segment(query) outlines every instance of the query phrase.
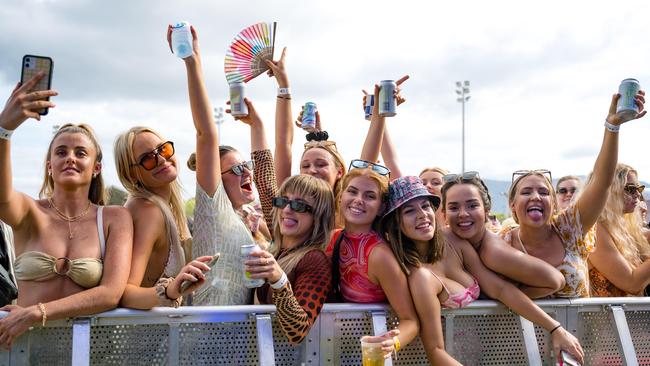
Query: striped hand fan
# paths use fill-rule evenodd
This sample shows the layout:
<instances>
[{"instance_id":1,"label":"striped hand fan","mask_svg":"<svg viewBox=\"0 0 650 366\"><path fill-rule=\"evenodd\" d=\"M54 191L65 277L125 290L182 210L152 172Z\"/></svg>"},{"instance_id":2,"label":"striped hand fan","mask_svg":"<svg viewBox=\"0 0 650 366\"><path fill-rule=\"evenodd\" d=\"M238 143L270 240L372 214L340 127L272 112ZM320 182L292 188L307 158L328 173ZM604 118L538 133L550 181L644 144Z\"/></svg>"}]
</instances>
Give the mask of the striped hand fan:
<instances>
[{"instance_id":1,"label":"striped hand fan","mask_svg":"<svg viewBox=\"0 0 650 366\"><path fill-rule=\"evenodd\" d=\"M227 80L229 84L236 82L247 82L269 69L264 60L272 60L273 56L276 28L276 22L272 23L257 23L246 28L236 35L226 53L224 64L224 68Z\"/></svg>"}]
</instances>

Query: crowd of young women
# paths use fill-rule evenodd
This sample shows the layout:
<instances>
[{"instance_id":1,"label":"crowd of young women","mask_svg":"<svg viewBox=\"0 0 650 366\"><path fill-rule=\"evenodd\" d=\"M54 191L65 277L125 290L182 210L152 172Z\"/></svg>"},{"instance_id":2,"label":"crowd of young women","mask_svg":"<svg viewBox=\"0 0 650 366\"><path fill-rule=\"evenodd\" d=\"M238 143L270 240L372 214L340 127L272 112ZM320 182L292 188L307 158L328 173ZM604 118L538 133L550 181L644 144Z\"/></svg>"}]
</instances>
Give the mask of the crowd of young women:
<instances>
[{"instance_id":1,"label":"crowd of young women","mask_svg":"<svg viewBox=\"0 0 650 366\"><path fill-rule=\"evenodd\" d=\"M58 95L55 91L32 91L42 74L15 88L0 116L0 219L10 225L15 236L15 274L19 290L18 301L1 309L10 313L0 321L0 345L9 346L35 322L95 313L119 306L142 309L158 306L180 306L191 293L194 305L275 304L282 329L291 343L301 343L326 301L369 303L388 302L399 318L398 327L371 339L381 343L385 358L420 335L431 363L447 365L459 364L444 349L440 307L458 308L469 304L481 295L498 300L550 332L555 356L563 350L582 360L583 352L576 338L530 300L534 298L639 295L650 282L648 231L642 228L636 208L643 189L635 169L617 162L619 126L624 123L614 111L619 94L612 97L602 145L592 173L583 187L576 176L562 177L554 190L549 170L519 170L513 173L509 204L516 224L497 234L486 227L492 202L488 189L476 171L453 175L441 168L425 168L418 177L401 175L396 150L375 105L361 155L347 166L329 136L320 127L310 134L300 161L299 175L292 175L291 154L294 132L285 49L278 60L266 62L279 87L275 118L275 150L272 154L265 137L265 127L251 100L245 99L250 114L236 118L250 126L252 158L246 161L235 148L221 145L204 81L197 32L193 29L193 54L184 59L192 118L196 134L196 150L187 163L196 173L196 204L192 234L188 227L177 178L179 166L173 143L148 126L133 127L118 136L113 150L119 178L130 195L124 207L103 206L102 152L89 125L63 125L54 136L46 152L44 181L39 200L13 190L10 153L11 133L29 118L41 119L38 110L56 106L46 98ZM263 279L266 284L252 291L244 286L240 258L241 244L259 244L244 265L251 279ZM405 102L400 89L407 76L399 79L395 95L398 105ZM643 117L644 93L640 91L635 100ZM222 256L213 270L207 265L217 251ZM262 208L254 206L256 188ZM380 154L387 166L378 164Z\"/></svg>"}]
</instances>

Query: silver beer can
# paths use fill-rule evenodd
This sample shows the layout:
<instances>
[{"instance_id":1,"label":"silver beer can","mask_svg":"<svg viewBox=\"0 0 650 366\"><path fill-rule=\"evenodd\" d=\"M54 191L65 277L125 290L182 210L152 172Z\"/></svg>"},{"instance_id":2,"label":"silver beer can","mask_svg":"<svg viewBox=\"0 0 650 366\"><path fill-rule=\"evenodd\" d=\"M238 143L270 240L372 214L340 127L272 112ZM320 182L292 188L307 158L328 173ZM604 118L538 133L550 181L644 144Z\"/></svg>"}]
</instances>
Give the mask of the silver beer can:
<instances>
[{"instance_id":1,"label":"silver beer can","mask_svg":"<svg viewBox=\"0 0 650 366\"><path fill-rule=\"evenodd\" d=\"M242 265L243 265L244 261L251 259L250 253L257 251L261 251L261 248L257 244L253 243L254 244L246 244L241 246L240 252ZM250 278L251 273L244 270L243 273L244 286L248 288L255 288L260 287L265 284L265 279L254 279Z\"/></svg>"},{"instance_id":2,"label":"silver beer can","mask_svg":"<svg viewBox=\"0 0 650 366\"><path fill-rule=\"evenodd\" d=\"M315 103L311 102L307 102L303 107L302 114L302 128L307 131L310 132L314 131L316 126L316 115L317 107Z\"/></svg>"},{"instance_id":3,"label":"silver beer can","mask_svg":"<svg viewBox=\"0 0 650 366\"><path fill-rule=\"evenodd\" d=\"M379 111L379 115L383 117L392 117L396 115L396 97L395 99L396 82L393 80L383 80L380 84L379 99L379 103L378 107Z\"/></svg>"},{"instance_id":4,"label":"silver beer can","mask_svg":"<svg viewBox=\"0 0 650 366\"><path fill-rule=\"evenodd\" d=\"M366 120L371 120L372 113L375 101L374 100L374 94L370 94L366 95L366 98L364 110Z\"/></svg>"},{"instance_id":5,"label":"silver beer can","mask_svg":"<svg viewBox=\"0 0 650 366\"><path fill-rule=\"evenodd\" d=\"M628 78L621 81L618 93L621 95L617 103L616 113L620 118L622 122L628 121L634 118L639 112L638 106L635 102L635 97L640 88L640 84L638 80L633 78Z\"/></svg>"},{"instance_id":6,"label":"silver beer can","mask_svg":"<svg viewBox=\"0 0 650 366\"><path fill-rule=\"evenodd\" d=\"M248 110L246 104L244 100L245 96L245 90L243 82L235 82L230 84L230 103L231 115L235 117L242 117L248 115Z\"/></svg>"}]
</instances>

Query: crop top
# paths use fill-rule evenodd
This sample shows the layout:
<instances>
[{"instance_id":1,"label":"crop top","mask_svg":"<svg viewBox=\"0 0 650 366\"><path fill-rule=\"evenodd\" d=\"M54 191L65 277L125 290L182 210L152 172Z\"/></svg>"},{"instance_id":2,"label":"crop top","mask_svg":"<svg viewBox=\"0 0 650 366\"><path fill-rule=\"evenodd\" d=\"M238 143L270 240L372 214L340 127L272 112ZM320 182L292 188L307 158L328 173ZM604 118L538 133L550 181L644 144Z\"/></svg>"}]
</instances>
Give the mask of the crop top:
<instances>
[{"instance_id":1,"label":"crop top","mask_svg":"<svg viewBox=\"0 0 650 366\"><path fill-rule=\"evenodd\" d=\"M105 240L103 226L103 206L98 206L97 215L97 223L101 254L101 258L88 258L70 259L66 257L56 258L46 253L35 251L29 251L24 253L17 257L14 264L16 279L20 281L45 281L50 279L57 275L61 275L69 277L75 283L84 288L89 288L97 286L101 280L103 269L103 260L105 253ZM58 272L56 266L59 261L65 262L64 268L68 268L66 272Z\"/></svg>"},{"instance_id":2,"label":"crop top","mask_svg":"<svg viewBox=\"0 0 650 366\"><path fill-rule=\"evenodd\" d=\"M441 283L445 291L448 295L448 297L441 305L447 308L459 308L467 306L478 298L480 294L480 288L478 283L476 279L472 276L473 282L470 286L456 293L451 293L445 284L440 277L433 272L434 271L429 270ZM462 266L462 261L459 255L454 248L448 245L456 255L460 261Z\"/></svg>"}]
</instances>

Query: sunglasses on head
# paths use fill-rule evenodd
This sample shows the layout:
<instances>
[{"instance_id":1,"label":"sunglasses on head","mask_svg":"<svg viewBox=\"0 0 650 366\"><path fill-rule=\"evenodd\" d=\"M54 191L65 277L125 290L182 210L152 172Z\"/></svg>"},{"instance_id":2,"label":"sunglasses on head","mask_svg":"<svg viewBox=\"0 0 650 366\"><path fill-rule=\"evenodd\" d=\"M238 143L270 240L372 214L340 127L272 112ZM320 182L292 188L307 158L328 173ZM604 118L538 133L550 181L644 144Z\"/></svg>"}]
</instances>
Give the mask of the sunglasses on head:
<instances>
[{"instance_id":1,"label":"sunglasses on head","mask_svg":"<svg viewBox=\"0 0 650 366\"><path fill-rule=\"evenodd\" d=\"M628 184L626 184L624 188L624 191L629 194L632 195L636 194L637 193L640 195L642 195L643 190L644 192L645 187L644 185Z\"/></svg>"},{"instance_id":2,"label":"sunglasses on head","mask_svg":"<svg viewBox=\"0 0 650 366\"><path fill-rule=\"evenodd\" d=\"M550 170L542 169L538 169L534 170L518 170L512 173L512 182L513 184L516 180L528 175L537 174L541 175L548 179L549 182L552 182L552 176Z\"/></svg>"},{"instance_id":3,"label":"sunglasses on head","mask_svg":"<svg viewBox=\"0 0 650 366\"><path fill-rule=\"evenodd\" d=\"M357 169L364 169L369 168L380 175L390 177L390 169L382 165L359 159L355 159L351 161L348 170Z\"/></svg>"},{"instance_id":4,"label":"sunglasses on head","mask_svg":"<svg viewBox=\"0 0 650 366\"><path fill-rule=\"evenodd\" d=\"M323 140L325 141L310 141L304 144L304 148L307 149L317 147L330 147L337 151L336 143L337 142L333 141Z\"/></svg>"},{"instance_id":5,"label":"sunglasses on head","mask_svg":"<svg viewBox=\"0 0 650 366\"><path fill-rule=\"evenodd\" d=\"M288 204L292 211L299 213L310 212L310 214L313 210L313 207L303 201L299 200L291 200L285 197L275 197L272 201L273 207L280 208L285 208Z\"/></svg>"},{"instance_id":6,"label":"sunglasses on head","mask_svg":"<svg viewBox=\"0 0 650 366\"><path fill-rule=\"evenodd\" d=\"M148 171L154 169L158 164L158 155L164 159L169 159L174 155L175 151L174 146L172 141L166 141L154 149L152 151L142 155L137 163L131 164L131 166L135 166L139 165Z\"/></svg>"},{"instance_id":7,"label":"sunglasses on head","mask_svg":"<svg viewBox=\"0 0 650 366\"><path fill-rule=\"evenodd\" d=\"M442 177L444 183L446 183L459 180L464 181L470 181L476 178L480 178L479 173L476 171L470 171L460 174L447 174Z\"/></svg>"},{"instance_id":8,"label":"sunglasses on head","mask_svg":"<svg viewBox=\"0 0 650 366\"><path fill-rule=\"evenodd\" d=\"M254 169L254 161L250 160L251 161L246 161L239 164L234 165L230 168L226 170L221 173L222 175L231 172L235 175L240 176L244 174L244 169L251 171Z\"/></svg>"},{"instance_id":9,"label":"sunglasses on head","mask_svg":"<svg viewBox=\"0 0 650 366\"><path fill-rule=\"evenodd\" d=\"M569 193L574 194L576 193L577 189L576 187L566 188L563 187L558 189L558 193L562 195L565 195Z\"/></svg>"}]
</instances>

